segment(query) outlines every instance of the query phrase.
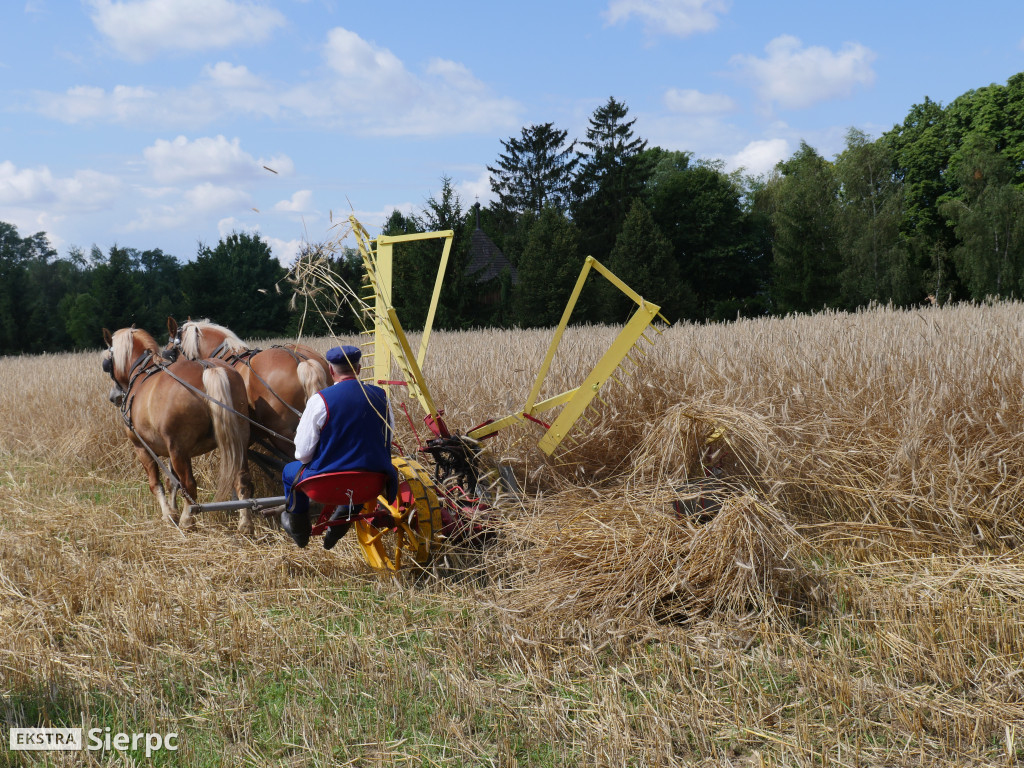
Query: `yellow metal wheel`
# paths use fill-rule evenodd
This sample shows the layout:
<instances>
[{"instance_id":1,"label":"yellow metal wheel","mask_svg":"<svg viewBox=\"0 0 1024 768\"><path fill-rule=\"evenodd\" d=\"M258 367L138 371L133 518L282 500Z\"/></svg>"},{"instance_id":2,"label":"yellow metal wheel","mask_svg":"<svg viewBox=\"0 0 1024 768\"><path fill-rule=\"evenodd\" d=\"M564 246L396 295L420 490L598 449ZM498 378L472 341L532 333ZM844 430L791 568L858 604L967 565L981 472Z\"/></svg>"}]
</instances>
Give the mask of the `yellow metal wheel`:
<instances>
[{"instance_id":1,"label":"yellow metal wheel","mask_svg":"<svg viewBox=\"0 0 1024 768\"><path fill-rule=\"evenodd\" d=\"M405 565L415 564L421 566L428 564L439 543L442 525L441 506L431 477L424 467L415 460L395 456L393 463L399 474L400 485L398 499L394 507L389 507L382 498L377 509L389 511L392 517L391 525L377 529L370 521L358 520L355 525L358 541L368 565L378 570L396 571ZM379 523L383 515L379 515L373 522Z\"/></svg>"}]
</instances>

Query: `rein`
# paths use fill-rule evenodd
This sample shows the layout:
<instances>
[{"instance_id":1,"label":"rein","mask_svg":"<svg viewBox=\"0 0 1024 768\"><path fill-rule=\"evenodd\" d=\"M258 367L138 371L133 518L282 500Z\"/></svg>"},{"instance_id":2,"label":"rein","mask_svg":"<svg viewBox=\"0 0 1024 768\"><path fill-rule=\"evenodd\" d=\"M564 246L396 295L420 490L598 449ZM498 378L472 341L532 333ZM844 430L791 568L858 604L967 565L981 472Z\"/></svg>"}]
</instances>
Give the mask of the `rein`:
<instances>
[{"instance_id":1,"label":"rein","mask_svg":"<svg viewBox=\"0 0 1024 768\"><path fill-rule=\"evenodd\" d=\"M294 407L276 392L263 377L258 374L252 365L252 359L264 350L257 348L249 348L242 352L231 352L226 338L205 358L219 359L234 366L239 363L244 364L269 393L296 416L301 417L303 412ZM297 363L311 359L308 355L302 355L284 345L273 345L270 349L284 349ZM283 436L249 419L250 423L255 425L272 436L294 444L293 440ZM173 342L178 348L182 347L183 326L179 326Z\"/></svg>"},{"instance_id":2,"label":"rein","mask_svg":"<svg viewBox=\"0 0 1024 768\"><path fill-rule=\"evenodd\" d=\"M208 357L223 360L231 364L242 363L249 369L254 377L263 385L265 389L295 415L301 417L302 413L285 400L271 387L267 381L256 372L252 365L252 359L264 350L258 348L250 349L240 353L236 352L228 353L228 345L226 340L216 347ZM297 363L309 357L301 357L293 351L282 345L274 345L270 349L282 349L289 353Z\"/></svg>"},{"instance_id":3,"label":"rein","mask_svg":"<svg viewBox=\"0 0 1024 768\"><path fill-rule=\"evenodd\" d=\"M197 388L182 379L170 370L168 366L157 363L157 367L167 373L170 377L195 394L216 404L234 414L248 421L251 425L255 426L274 437L279 438L288 442L294 444L292 440L258 423L248 416L241 413L229 405L213 398L204 391ZM206 360L194 361L206 368L210 368L214 365Z\"/></svg>"},{"instance_id":4,"label":"rein","mask_svg":"<svg viewBox=\"0 0 1024 768\"><path fill-rule=\"evenodd\" d=\"M152 365L144 365L154 357L154 353L150 350L146 350L134 361L129 373L129 380L123 396L119 405L119 410L126 427L146 450L162 472L167 476L169 481L173 486L172 493L180 491L193 506L196 502L184 488L180 480L174 472L141 436L136 429L131 419L131 410L134 400L134 395L131 390L141 375L143 382L154 374L161 370L167 371L167 366L155 361Z\"/></svg>"},{"instance_id":5,"label":"rein","mask_svg":"<svg viewBox=\"0 0 1024 768\"><path fill-rule=\"evenodd\" d=\"M146 450L175 487L194 505L196 501L185 490L175 473L163 461L137 431L132 421L131 410L135 395L131 390L140 379L144 381L153 375L162 371L194 394L213 403L238 416L272 436L294 444L292 440L256 422L247 415L239 412L230 405L214 398L204 391L192 385L173 372L168 365L158 360L154 360L155 354L150 350L145 350L133 363L130 370L128 383L118 407L126 427ZM214 367L209 361L196 361L205 368Z\"/></svg>"}]
</instances>

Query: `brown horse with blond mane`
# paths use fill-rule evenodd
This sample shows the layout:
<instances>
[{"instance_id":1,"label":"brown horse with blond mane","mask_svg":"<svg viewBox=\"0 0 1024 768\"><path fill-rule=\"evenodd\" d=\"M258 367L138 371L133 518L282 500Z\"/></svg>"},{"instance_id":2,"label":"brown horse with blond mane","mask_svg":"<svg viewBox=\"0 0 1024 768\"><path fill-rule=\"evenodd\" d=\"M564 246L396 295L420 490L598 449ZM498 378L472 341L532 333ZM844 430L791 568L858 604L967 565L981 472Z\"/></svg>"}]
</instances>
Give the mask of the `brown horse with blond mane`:
<instances>
[{"instance_id":1,"label":"brown horse with blond mane","mask_svg":"<svg viewBox=\"0 0 1024 768\"><path fill-rule=\"evenodd\" d=\"M188 505L196 502L197 489L190 459L217 448L221 451L216 497L225 500L233 493L240 499L251 498L252 490L246 451L250 438L245 387L240 375L228 365L215 361L201 363L185 359L172 362L162 357L160 348L149 332L131 327L113 332L103 328L104 339L108 347L103 358L103 367L115 383L110 398L120 407L127 435L148 476L150 490L158 498L164 519L187 529L194 523ZM250 534L254 530L250 511L243 508L238 527L240 532ZM179 486L187 498L185 511L179 518L175 503ZM171 474L171 501L167 499L160 473L162 468ZM165 466L161 458L169 458L170 467Z\"/></svg>"},{"instance_id":2,"label":"brown horse with blond mane","mask_svg":"<svg viewBox=\"0 0 1024 768\"><path fill-rule=\"evenodd\" d=\"M252 419L264 428L253 427L252 438L270 445L279 453L290 457L294 450L292 440L307 399L331 383L327 360L312 348L299 344L276 345L263 349L251 349L231 330L208 320L188 321L179 326L173 318L168 318L169 348L178 347L182 356L192 360L215 358L229 363L240 373L245 384Z\"/></svg>"}]
</instances>

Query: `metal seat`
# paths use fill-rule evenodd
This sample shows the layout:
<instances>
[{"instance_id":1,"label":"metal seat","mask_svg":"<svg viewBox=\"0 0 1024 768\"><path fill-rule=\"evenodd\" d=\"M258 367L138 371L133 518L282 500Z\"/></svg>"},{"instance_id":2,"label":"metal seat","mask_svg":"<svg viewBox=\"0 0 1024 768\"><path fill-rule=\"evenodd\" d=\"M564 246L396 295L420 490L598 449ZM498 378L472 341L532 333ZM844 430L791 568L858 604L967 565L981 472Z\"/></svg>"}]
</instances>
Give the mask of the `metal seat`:
<instances>
[{"instance_id":1,"label":"metal seat","mask_svg":"<svg viewBox=\"0 0 1024 768\"><path fill-rule=\"evenodd\" d=\"M370 502L374 502L384 489L387 476L383 473L364 471L342 471L322 474L300 480L293 489L302 492L312 500L326 505L339 506L360 506Z\"/></svg>"}]
</instances>

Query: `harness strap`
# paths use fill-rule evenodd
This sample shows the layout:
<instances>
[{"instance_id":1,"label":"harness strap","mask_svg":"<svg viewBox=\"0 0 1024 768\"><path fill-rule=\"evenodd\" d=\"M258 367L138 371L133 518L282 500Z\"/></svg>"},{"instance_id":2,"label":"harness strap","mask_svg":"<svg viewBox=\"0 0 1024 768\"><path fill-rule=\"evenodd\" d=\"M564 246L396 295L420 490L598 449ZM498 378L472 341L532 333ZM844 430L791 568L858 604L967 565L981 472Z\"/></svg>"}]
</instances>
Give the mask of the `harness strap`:
<instances>
[{"instance_id":1,"label":"harness strap","mask_svg":"<svg viewBox=\"0 0 1024 768\"><path fill-rule=\"evenodd\" d=\"M135 360L125 394L119 407L122 419L129 430L146 450L171 482L193 504L197 503L187 492L173 470L165 464L152 448L139 434L132 421L131 412L135 394L132 390L134 385L140 378L144 381L156 373L162 371L198 396L214 403L238 416L272 436L293 444L292 440L256 422L248 416L239 412L229 405L214 398L204 391L197 388L182 379L161 362L155 362L147 367L139 368L140 364L154 357L153 353L148 350ZM214 364L206 360L198 362L205 368L211 368Z\"/></svg>"},{"instance_id":2,"label":"harness strap","mask_svg":"<svg viewBox=\"0 0 1024 768\"><path fill-rule=\"evenodd\" d=\"M263 350L256 349L251 351L245 358L238 357L239 361L243 363L248 367L252 374L266 389L271 394L280 402L294 414L301 417L302 413L285 400L271 387L267 381L256 372L252 365L252 359Z\"/></svg>"},{"instance_id":3,"label":"harness strap","mask_svg":"<svg viewBox=\"0 0 1024 768\"><path fill-rule=\"evenodd\" d=\"M167 368L160 363L153 361L154 353L150 350L144 350L133 362L129 370L129 376L125 394L120 403L119 410L126 427L158 465L159 469L166 475L172 487L172 494L175 489L181 492L192 505L196 503L184 488L180 480L173 471L141 436L133 424L131 412L135 397L134 386L140 379L144 381L157 372Z\"/></svg>"},{"instance_id":4,"label":"harness strap","mask_svg":"<svg viewBox=\"0 0 1024 768\"><path fill-rule=\"evenodd\" d=\"M292 440L263 425L259 424L248 416L239 412L231 406L216 399L211 397L208 393L193 386L179 377L166 366L160 366L162 370L170 376L170 377L195 394L212 402L247 421L272 436L294 444ZM213 367L213 364L206 360L198 361L206 368Z\"/></svg>"}]
</instances>

